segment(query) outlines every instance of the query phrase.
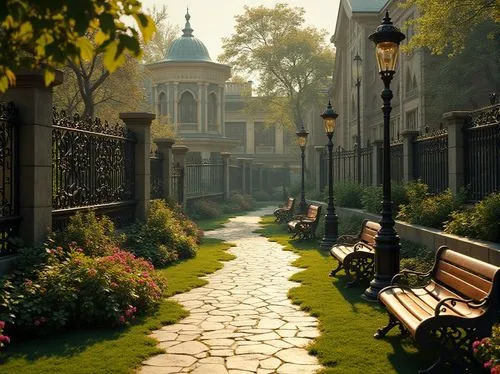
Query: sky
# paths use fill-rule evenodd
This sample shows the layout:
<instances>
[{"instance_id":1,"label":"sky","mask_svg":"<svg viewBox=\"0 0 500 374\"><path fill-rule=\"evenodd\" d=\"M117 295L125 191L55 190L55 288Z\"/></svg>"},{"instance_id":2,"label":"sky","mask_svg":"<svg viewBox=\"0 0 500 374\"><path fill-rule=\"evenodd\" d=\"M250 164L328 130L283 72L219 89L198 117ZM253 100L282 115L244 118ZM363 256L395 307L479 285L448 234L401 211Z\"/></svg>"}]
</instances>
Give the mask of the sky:
<instances>
[{"instance_id":1,"label":"sky","mask_svg":"<svg viewBox=\"0 0 500 374\"><path fill-rule=\"evenodd\" d=\"M245 5L252 7L263 5L270 8L279 2L286 3L291 7L299 6L305 8L305 25L327 30L325 42L329 43L330 38L334 32L340 0L283 0L279 1L271 0L176 0L142 0L143 7L147 9L155 5L157 9L161 9L166 4L169 17L169 23L179 26L179 36L183 33L180 30L184 27L185 21L186 7L188 6L191 17L190 21L194 36L202 41L208 49L211 58L214 62L222 52L222 38L231 36L234 32L235 20L233 16L243 14Z\"/></svg>"}]
</instances>

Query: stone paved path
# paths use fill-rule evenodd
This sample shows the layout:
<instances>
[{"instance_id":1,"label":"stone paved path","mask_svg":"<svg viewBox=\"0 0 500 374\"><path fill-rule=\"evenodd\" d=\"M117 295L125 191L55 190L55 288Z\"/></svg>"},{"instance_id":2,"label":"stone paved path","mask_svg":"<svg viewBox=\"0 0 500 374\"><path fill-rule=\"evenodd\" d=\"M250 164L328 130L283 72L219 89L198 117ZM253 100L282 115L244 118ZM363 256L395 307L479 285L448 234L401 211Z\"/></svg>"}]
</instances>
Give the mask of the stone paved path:
<instances>
[{"instance_id":1,"label":"stone paved path","mask_svg":"<svg viewBox=\"0 0 500 374\"><path fill-rule=\"evenodd\" d=\"M304 374L314 373L321 368L315 357L309 355L304 347L319 335L316 319L303 312L287 298L287 290L298 285L287 279L300 270L289 264L298 257L291 252L281 250L282 246L268 241L252 231L258 228L259 217L272 212L268 208L232 219L223 229L208 232L207 236L222 239L236 244L230 251L237 259L224 263L224 268L206 277L210 283L204 286L173 297L190 311L190 315L176 324L163 327L152 334L159 342L159 346L165 349L166 353L155 356L144 362L140 374L184 373L213 374L275 373Z\"/></svg>"}]
</instances>

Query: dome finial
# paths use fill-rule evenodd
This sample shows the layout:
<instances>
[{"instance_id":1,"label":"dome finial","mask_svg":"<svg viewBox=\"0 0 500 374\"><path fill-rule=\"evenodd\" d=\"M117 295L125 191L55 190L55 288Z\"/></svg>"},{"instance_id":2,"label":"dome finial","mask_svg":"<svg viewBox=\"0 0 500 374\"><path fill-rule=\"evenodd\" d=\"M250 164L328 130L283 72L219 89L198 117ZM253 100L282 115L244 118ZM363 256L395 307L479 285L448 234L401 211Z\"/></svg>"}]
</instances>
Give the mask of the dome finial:
<instances>
[{"instance_id":1,"label":"dome finial","mask_svg":"<svg viewBox=\"0 0 500 374\"><path fill-rule=\"evenodd\" d=\"M187 8L187 12L185 16L186 21L185 26L186 27L182 30L183 32L183 37L192 37L193 35L192 36L193 29L191 28L190 23L189 21L191 17L189 13L189 8Z\"/></svg>"}]
</instances>

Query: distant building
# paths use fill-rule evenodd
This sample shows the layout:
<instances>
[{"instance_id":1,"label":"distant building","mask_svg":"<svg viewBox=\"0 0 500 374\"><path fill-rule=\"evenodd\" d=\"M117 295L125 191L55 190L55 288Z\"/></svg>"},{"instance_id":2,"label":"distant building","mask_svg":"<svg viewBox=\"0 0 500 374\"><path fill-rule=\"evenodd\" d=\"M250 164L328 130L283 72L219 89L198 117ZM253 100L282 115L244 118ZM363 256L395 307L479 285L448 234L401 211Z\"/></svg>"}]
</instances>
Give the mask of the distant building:
<instances>
[{"instance_id":1,"label":"distant building","mask_svg":"<svg viewBox=\"0 0 500 374\"><path fill-rule=\"evenodd\" d=\"M380 109L382 102L380 96L383 86L379 75L375 58L375 47L368 37L381 22L387 9L393 22L398 28L403 28L406 21L419 16L415 6L407 9L401 8L398 0L341 0L335 31L332 40L336 48L336 56L332 92L332 104L339 114L335 140L336 144L348 149L353 149L357 133L357 116L356 69L354 58L358 53L361 58L360 114L361 122L361 142L364 146L368 140L372 141L382 139L383 116ZM399 53L397 70L391 85L393 93L390 134L393 139L397 140L403 130L422 130L426 124L426 110L424 90L424 53L422 49L409 54ZM413 29L404 30L406 36L404 44L413 36Z\"/></svg>"},{"instance_id":2,"label":"distant building","mask_svg":"<svg viewBox=\"0 0 500 374\"><path fill-rule=\"evenodd\" d=\"M185 25L182 36L172 43L164 60L146 65L152 77L152 104L157 117L168 117L169 123L173 123L180 143L188 146L191 157L196 156L204 160L220 152L232 152L232 158L252 158L254 163L261 163L270 167L281 167L288 164L293 169L297 169L299 165L298 149L294 134L278 126L263 126L266 119L265 113L250 114L245 109L245 103L251 95L253 82L241 83L233 83L227 82L231 76L231 67L211 60L209 53L203 42L193 36L193 30L190 24L190 16L187 12Z\"/></svg>"}]
</instances>

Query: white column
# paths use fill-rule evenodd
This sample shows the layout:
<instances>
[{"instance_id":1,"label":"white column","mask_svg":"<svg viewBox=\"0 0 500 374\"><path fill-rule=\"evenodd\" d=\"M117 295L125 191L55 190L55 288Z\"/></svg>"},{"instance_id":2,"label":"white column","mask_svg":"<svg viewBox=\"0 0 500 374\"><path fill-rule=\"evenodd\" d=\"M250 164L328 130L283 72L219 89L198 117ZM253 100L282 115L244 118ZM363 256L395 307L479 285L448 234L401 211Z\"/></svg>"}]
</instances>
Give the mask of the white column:
<instances>
[{"instance_id":1,"label":"white column","mask_svg":"<svg viewBox=\"0 0 500 374\"><path fill-rule=\"evenodd\" d=\"M202 128L202 112L201 114L202 106L202 87L203 83L201 82L197 82L198 86L197 108L197 124L198 132L201 132Z\"/></svg>"},{"instance_id":2,"label":"white column","mask_svg":"<svg viewBox=\"0 0 500 374\"><path fill-rule=\"evenodd\" d=\"M225 86L223 83L220 87L220 96L219 100L220 104L220 125L219 130L220 134L224 136L225 134L225 106L224 104Z\"/></svg>"},{"instance_id":3,"label":"white column","mask_svg":"<svg viewBox=\"0 0 500 374\"><path fill-rule=\"evenodd\" d=\"M254 122L252 121L248 121L250 122L246 122L246 153L249 154L254 154L255 152L255 137Z\"/></svg>"},{"instance_id":4,"label":"white column","mask_svg":"<svg viewBox=\"0 0 500 374\"><path fill-rule=\"evenodd\" d=\"M283 130L284 129L280 126L275 126L275 153L278 154L283 154L284 152Z\"/></svg>"},{"instance_id":5,"label":"white column","mask_svg":"<svg viewBox=\"0 0 500 374\"><path fill-rule=\"evenodd\" d=\"M204 103L203 108L204 106L203 128L205 133L208 133L208 83L204 83L203 96Z\"/></svg>"},{"instance_id":6,"label":"white column","mask_svg":"<svg viewBox=\"0 0 500 374\"><path fill-rule=\"evenodd\" d=\"M174 109L173 107L174 112L173 119L173 123L176 128L179 126L177 126L178 118L178 86L179 82L174 82L174 91L173 103Z\"/></svg>"}]
</instances>

